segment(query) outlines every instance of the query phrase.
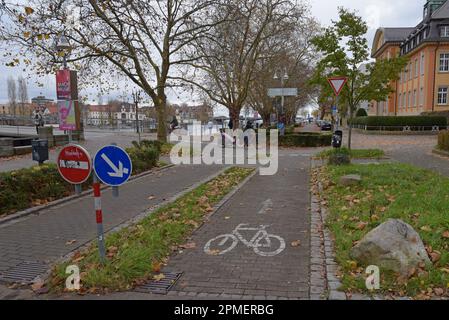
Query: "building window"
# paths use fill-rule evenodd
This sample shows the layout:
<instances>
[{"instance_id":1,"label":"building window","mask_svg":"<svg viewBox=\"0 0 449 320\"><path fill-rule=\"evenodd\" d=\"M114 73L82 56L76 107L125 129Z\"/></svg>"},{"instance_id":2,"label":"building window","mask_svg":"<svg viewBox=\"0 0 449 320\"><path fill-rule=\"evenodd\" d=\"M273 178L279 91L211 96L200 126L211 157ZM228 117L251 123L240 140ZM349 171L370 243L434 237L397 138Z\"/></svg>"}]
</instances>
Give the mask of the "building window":
<instances>
[{"instance_id":1,"label":"building window","mask_svg":"<svg viewBox=\"0 0 449 320\"><path fill-rule=\"evenodd\" d=\"M420 103L419 102L420 106L423 106L424 102L424 89L422 86L420 89L420 99L419 97Z\"/></svg>"},{"instance_id":2,"label":"building window","mask_svg":"<svg viewBox=\"0 0 449 320\"><path fill-rule=\"evenodd\" d=\"M440 32L440 36L443 37L449 37L449 26L443 26L442 28L441 26Z\"/></svg>"},{"instance_id":3,"label":"building window","mask_svg":"<svg viewBox=\"0 0 449 320\"><path fill-rule=\"evenodd\" d=\"M439 67L440 72L449 72L449 53L442 53L444 54L440 54L440 69Z\"/></svg>"},{"instance_id":4,"label":"building window","mask_svg":"<svg viewBox=\"0 0 449 320\"><path fill-rule=\"evenodd\" d=\"M418 59L415 59L415 78L419 76L419 70Z\"/></svg>"},{"instance_id":5,"label":"building window","mask_svg":"<svg viewBox=\"0 0 449 320\"><path fill-rule=\"evenodd\" d=\"M403 108L402 107L402 94L399 94L398 105L399 103L399 109Z\"/></svg>"},{"instance_id":6,"label":"building window","mask_svg":"<svg viewBox=\"0 0 449 320\"><path fill-rule=\"evenodd\" d=\"M420 62L421 75L424 75L425 65L425 57L424 53L421 53L421 64Z\"/></svg>"},{"instance_id":7,"label":"building window","mask_svg":"<svg viewBox=\"0 0 449 320\"><path fill-rule=\"evenodd\" d=\"M413 97L413 106L416 107L418 102L417 97L417 90L414 90Z\"/></svg>"},{"instance_id":8,"label":"building window","mask_svg":"<svg viewBox=\"0 0 449 320\"><path fill-rule=\"evenodd\" d=\"M409 80L412 80L413 78L413 67L411 62L410 61L409 68Z\"/></svg>"},{"instance_id":9,"label":"building window","mask_svg":"<svg viewBox=\"0 0 449 320\"><path fill-rule=\"evenodd\" d=\"M446 87L440 87L438 90L438 104L441 105L447 105L448 88Z\"/></svg>"}]
</instances>

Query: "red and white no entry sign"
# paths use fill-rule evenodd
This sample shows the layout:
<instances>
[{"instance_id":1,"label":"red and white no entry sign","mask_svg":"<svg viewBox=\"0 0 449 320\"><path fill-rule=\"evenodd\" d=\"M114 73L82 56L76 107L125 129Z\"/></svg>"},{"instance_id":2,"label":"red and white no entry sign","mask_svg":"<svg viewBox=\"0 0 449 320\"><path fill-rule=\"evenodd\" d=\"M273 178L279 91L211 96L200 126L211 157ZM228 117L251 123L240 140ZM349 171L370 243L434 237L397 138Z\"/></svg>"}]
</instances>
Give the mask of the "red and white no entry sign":
<instances>
[{"instance_id":1,"label":"red and white no entry sign","mask_svg":"<svg viewBox=\"0 0 449 320\"><path fill-rule=\"evenodd\" d=\"M81 184L86 181L89 177L92 169L91 158L88 152L83 148L77 145L68 145L62 149L58 156L57 163L58 169L62 177L68 182L72 184Z\"/></svg>"}]
</instances>

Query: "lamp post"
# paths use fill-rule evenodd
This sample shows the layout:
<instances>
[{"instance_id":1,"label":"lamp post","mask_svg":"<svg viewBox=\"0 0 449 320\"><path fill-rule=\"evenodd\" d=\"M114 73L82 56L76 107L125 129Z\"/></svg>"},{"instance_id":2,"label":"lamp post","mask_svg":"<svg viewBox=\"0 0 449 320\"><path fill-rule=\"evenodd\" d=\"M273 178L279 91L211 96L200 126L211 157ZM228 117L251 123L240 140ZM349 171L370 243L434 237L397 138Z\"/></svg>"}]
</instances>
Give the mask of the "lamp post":
<instances>
[{"instance_id":1,"label":"lamp post","mask_svg":"<svg viewBox=\"0 0 449 320\"><path fill-rule=\"evenodd\" d=\"M275 72L273 79L276 80L280 80L281 82L281 88L284 89L285 83L285 82L289 80L289 77L286 69L284 69L282 73L281 71L281 75L278 75L278 71ZM281 99L281 114L285 113L284 112L284 102L285 98L283 93L282 92Z\"/></svg>"},{"instance_id":2,"label":"lamp post","mask_svg":"<svg viewBox=\"0 0 449 320\"><path fill-rule=\"evenodd\" d=\"M136 132L137 130L139 145L141 141L140 127L139 124L138 109L138 105L140 101L141 97L141 91L140 91L137 90L132 93L135 106L136 114Z\"/></svg>"},{"instance_id":3,"label":"lamp post","mask_svg":"<svg viewBox=\"0 0 449 320\"><path fill-rule=\"evenodd\" d=\"M283 72L279 72L282 74L278 76L278 72L276 71L273 78L275 80L280 80L281 82L282 93L281 96L281 109L280 116L278 112L278 128L280 131L280 136L284 136L285 132L285 128L284 117L284 103L285 99L284 92L285 82L288 81L289 77L286 68L284 68Z\"/></svg>"},{"instance_id":4,"label":"lamp post","mask_svg":"<svg viewBox=\"0 0 449 320\"><path fill-rule=\"evenodd\" d=\"M57 54L62 53L63 61L63 70L67 70L68 69L67 62L67 58L68 54L72 48L69 41L67 37L63 34L57 39L55 47L58 52L59 53ZM69 143L73 142L72 134L72 130L68 130L68 133Z\"/></svg>"}]
</instances>

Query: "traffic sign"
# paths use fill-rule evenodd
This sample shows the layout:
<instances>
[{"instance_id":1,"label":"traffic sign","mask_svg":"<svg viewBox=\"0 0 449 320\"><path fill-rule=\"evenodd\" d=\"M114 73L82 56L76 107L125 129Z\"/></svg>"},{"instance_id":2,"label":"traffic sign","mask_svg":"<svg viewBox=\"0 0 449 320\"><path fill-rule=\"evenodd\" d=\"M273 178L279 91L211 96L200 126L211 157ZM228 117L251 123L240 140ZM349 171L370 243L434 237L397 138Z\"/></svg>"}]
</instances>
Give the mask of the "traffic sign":
<instances>
[{"instance_id":1,"label":"traffic sign","mask_svg":"<svg viewBox=\"0 0 449 320\"><path fill-rule=\"evenodd\" d=\"M331 77L333 78L328 78L328 81L334 91L335 95L338 96L341 92L345 84L347 83L348 79L347 77Z\"/></svg>"},{"instance_id":2,"label":"traffic sign","mask_svg":"<svg viewBox=\"0 0 449 320\"><path fill-rule=\"evenodd\" d=\"M132 162L129 155L121 148L116 146L110 145L112 146L106 146L99 150L96 155L94 159L94 169L97 176L103 183L107 185L116 187L121 185L127 182L131 175L132 171Z\"/></svg>"},{"instance_id":3,"label":"traffic sign","mask_svg":"<svg viewBox=\"0 0 449 320\"><path fill-rule=\"evenodd\" d=\"M86 181L89 177L92 169L91 158L89 154L85 149L80 146L76 145L68 145L61 150L58 156L57 162L58 170L62 177L68 182L76 185L81 184Z\"/></svg>"}]
</instances>

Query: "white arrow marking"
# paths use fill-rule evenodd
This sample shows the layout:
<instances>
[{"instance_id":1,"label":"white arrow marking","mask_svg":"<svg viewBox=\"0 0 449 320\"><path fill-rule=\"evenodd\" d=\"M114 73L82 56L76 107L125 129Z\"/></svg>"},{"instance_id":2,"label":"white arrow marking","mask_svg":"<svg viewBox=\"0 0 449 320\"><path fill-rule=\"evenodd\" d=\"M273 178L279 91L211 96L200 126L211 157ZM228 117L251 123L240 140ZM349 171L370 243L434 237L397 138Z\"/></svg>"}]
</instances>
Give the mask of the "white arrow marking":
<instances>
[{"instance_id":1,"label":"white arrow marking","mask_svg":"<svg viewBox=\"0 0 449 320\"><path fill-rule=\"evenodd\" d=\"M107 174L111 177L122 178L124 177L124 174L128 174L129 173L129 169L123 167L122 161L121 163L119 160L119 167L118 167L103 153L101 156L104 161L111 167L114 172L109 173Z\"/></svg>"}]
</instances>

